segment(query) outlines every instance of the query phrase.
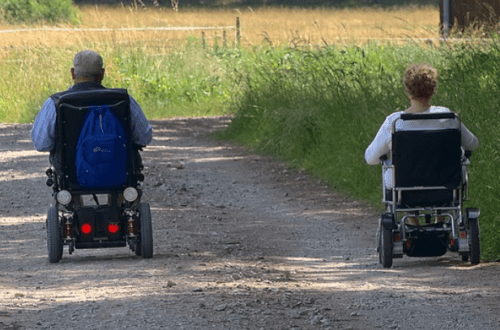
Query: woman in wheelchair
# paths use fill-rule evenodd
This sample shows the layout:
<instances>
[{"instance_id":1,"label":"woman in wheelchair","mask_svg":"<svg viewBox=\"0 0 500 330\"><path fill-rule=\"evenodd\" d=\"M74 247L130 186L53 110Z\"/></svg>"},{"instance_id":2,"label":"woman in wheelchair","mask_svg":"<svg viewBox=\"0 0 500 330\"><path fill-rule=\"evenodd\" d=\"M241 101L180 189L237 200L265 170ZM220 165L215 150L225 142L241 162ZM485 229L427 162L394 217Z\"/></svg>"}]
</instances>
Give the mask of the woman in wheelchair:
<instances>
[{"instance_id":1,"label":"woman in wheelchair","mask_svg":"<svg viewBox=\"0 0 500 330\"><path fill-rule=\"evenodd\" d=\"M392 231L396 239L391 239L390 258L381 255L381 261L386 268L392 266L392 256L397 257L408 251L411 237L406 237L408 230L421 230L419 218L424 217L428 225L432 214L437 223L446 223L452 227L451 243L455 244L454 239L459 236L458 227L463 224L461 213L461 198L456 198L457 192L462 193L462 189L466 182L465 166L468 162L465 156L478 147L478 140L460 120L458 116L446 107L430 105L430 100L436 92L438 81L438 71L428 63L410 65L404 72L403 85L410 102L410 107L402 111L398 110L387 117L378 131L374 139L365 151L366 162L371 165L384 164L382 177L384 194L383 201L387 206L386 217L392 217ZM398 211L403 213L401 224L398 227ZM406 244L399 249L399 243ZM418 228L408 228L408 224ZM463 257L465 248L461 249ZM379 241L379 249L383 248ZM456 144L455 150L451 144ZM428 209L434 210L429 214ZM421 188L419 192L415 187Z\"/></svg>"},{"instance_id":2,"label":"woman in wheelchair","mask_svg":"<svg viewBox=\"0 0 500 330\"><path fill-rule=\"evenodd\" d=\"M452 112L447 108L438 106L431 106L430 100L436 91L438 80L438 73L435 68L427 64L412 64L406 70L403 79L403 83L407 95L411 103L410 107L402 111L397 111L387 116L371 144L368 147L365 152L365 158L367 163L371 165L376 165L382 162L381 157L385 156L391 152L392 126L395 120L400 118L402 113L416 114ZM401 129L415 130L422 129L428 129L449 128L452 121L414 121L406 123L402 123ZM467 151L473 151L479 146L478 140L462 123L461 128L462 135L461 138L462 144L462 148ZM386 187L391 188L392 184L392 172L389 168L384 175L384 180Z\"/></svg>"}]
</instances>

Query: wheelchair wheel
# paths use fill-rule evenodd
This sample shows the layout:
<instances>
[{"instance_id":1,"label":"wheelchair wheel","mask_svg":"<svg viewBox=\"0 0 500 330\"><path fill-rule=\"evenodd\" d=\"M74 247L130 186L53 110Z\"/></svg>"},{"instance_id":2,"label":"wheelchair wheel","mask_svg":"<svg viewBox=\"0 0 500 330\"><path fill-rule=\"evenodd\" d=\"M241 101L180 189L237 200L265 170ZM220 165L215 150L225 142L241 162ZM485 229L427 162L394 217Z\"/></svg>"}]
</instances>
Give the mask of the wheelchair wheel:
<instances>
[{"instance_id":1,"label":"wheelchair wheel","mask_svg":"<svg viewBox=\"0 0 500 330\"><path fill-rule=\"evenodd\" d=\"M152 223L150 207L149 203L141 203L138 208L140 221L140 241L136 249L136 255L142 255L143 258L152 258L153 254L153 240Z\"/></svg>"},{"instance_id":2,"label":"wheelchair wheel","mask_svg":"<svg viewBox=\"0 0 500 330\"><path fill-rule=\"evenodd\" d=\"M469 226L470 244L470 253L469 251L470 259L470 263L473 265L479 264L480 260L480 250L479 231L479 227L478 220L479 219L475 218L473 219L469 219L468 222Z\"/></svg>"},{"instance_id":3,"label":"wheelchair wheel","mask_svg":"<svg viewBox=\"0 0 500 330\"><path fill-rule=\"evenodd\" d=\"M57 209L54 207L50 207L48 213L46 226L47 230L47 237L48 257L50 263L56 263L60 261L62 257L63 251L63 243L61 235L60 226Z\"/></svg>"},{"instance_id":4,"label":"wheelchair wheel","mask_svg":"<svg viewBox=\"0 0 500 330\"><path fill-rule=\"evenodd\" d=\"M380 232L380 237L379 258L380 262L384 268L391 268L393 260L393 239L392 230L388 229L381 225Z\"/></svg>"}]
</instances>

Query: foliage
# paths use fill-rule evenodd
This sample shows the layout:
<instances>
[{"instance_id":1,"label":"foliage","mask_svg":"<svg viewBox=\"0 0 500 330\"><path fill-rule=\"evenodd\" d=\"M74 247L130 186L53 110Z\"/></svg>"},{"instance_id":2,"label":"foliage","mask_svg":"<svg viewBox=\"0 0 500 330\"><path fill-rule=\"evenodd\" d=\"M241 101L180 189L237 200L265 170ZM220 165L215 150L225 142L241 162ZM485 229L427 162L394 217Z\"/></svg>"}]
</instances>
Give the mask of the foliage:
<instances>
[{"instance_id":1,"label":"foliage","mask_svg":"<svg viewBox=\"0 0 500 330\"><path fill-rule=\"evenodd\" d=\"M35 22L39 21L54 22L66 21L67 22L76 22L76 12L72 5L72 0L3 0L0 4L0 17L9 22Z\"/></svg>"},{"instance_id":2,"label":"foliage","mask_svg":"<svg viewBox=\"0 0 500 330\"><path fill-rule=\"evenodd\" d=\"M223 137L231 138L265 152L279 155L297 166L306 169L356 198L367 199L375 205L381 205L380 167L365 165L364 151L375 135L385 116L399 108L405 108L409 105L401 85L401 76L406 66L413 62L427 62L437 67L441 77L438 93L433 100L433 104L444 105L457 112L465 123L480 139L481 147L473 156L470 171L470 195L472 200L465 205L481 207L482 216L480 221L483 258L494 260L500 258L500 217L495 210L499 202L500 178L499 150L500 134L497 128L500 115L495 106L500 102L500 97L497 91L500 83L500 43L495 43L489 46L479 46L463 45L424 49L413 44L400 47L372 45L339 49L334 47L311 51L275 48L256 51L250 66L245 69L245 86L243 96L236 105L235 118Z\"/></svg>"}]
</instances>

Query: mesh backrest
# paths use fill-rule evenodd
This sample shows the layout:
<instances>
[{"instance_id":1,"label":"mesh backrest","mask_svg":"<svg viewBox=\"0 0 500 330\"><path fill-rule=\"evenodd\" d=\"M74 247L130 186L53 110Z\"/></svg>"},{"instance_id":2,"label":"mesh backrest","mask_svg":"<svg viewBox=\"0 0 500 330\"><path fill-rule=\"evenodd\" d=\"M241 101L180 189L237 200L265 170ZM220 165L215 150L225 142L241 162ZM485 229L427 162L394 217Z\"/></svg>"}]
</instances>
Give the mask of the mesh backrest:
<instances>
[{"instance_id":1,"label":"mesh backrest","mask_svg":"<svg viewBox=\"0 0 500 330\"><path fill-rule=\"evenodd\" d=\"M397 131L393 133L392 140L392 160L395 170L395 187L401 188L406 187L430 187L443 186L449 189L454 189L459 187L461 178L461 132L457 129L444 129L440 130L433 130Z\"/></svg>"}]
</instances>

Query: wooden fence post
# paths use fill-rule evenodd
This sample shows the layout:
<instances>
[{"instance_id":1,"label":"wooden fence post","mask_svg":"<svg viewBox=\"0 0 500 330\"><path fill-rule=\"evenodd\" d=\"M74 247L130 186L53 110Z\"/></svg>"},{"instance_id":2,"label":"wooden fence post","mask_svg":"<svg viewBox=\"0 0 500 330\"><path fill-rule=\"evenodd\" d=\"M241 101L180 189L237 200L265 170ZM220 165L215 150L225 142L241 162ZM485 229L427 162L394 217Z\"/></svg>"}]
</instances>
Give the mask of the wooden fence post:
<instances>
[{"instance_id":1,"label":"wooden fence post","mask_svg":"<svg viewBox=\"0 0 500 330\"><path fill-rule=\"evenodd\" d=\"M226 48L227 44L227 35L226 30L223 30L223 38L222 36L223 40L222 42L223 44L223 48Z\"/></svg>"},{"instance_id":2,"label":"wooden fence post","mask_svg":"<svg viewBox=\"0 0 500 330\"><path fill-rule=\"evenodd\" d=\"M240 47L241 38L240 21L240 17L237 17L236 20L236 46L239 47Z\"/></svg>"},{"instance_id":3,"label":"wooden fence post","mask_svg":"<svg viewBox=\"0 0 500 330\"><path fill-rule=\"evenodd\" d=\"M205 33L204 31L203 31L201 31L202 41L202 46L205 50L206 46Z\"/></svg>"}]
</instances>

